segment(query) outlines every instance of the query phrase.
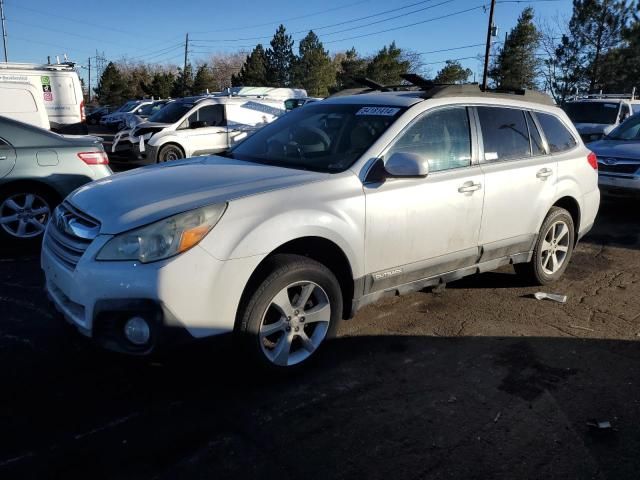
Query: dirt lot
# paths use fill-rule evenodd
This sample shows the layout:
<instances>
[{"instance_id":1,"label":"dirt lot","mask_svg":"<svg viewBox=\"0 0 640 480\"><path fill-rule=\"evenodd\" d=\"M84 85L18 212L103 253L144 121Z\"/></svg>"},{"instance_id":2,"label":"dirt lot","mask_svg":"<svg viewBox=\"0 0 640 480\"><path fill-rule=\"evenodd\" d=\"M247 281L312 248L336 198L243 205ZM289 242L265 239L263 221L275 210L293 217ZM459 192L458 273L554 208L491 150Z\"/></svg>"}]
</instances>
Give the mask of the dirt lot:
<instances>
[{"instance_id":1,"label":"dirt lot","mask_svg":"<svg viewBox=\"0 0 640 480\"><path fill-rule=\"evenodd\" d=\"M332 342L313 366L293 377L276 379L257 376L234 362L228 341L202 344L156 361L137 361L98 351L55 317L45 301L37 257L6 255L0 265L0 478L155 478L406 479L638 478L640 440L640 230L637 202L615 202L604 205L595 230L579 247L564 280L547 290L569 295L567 305L531 299L536 288L520 284L510 268L453 283L441 294L422 292L372 305L342 325L340 337ZM591 420L610 421L614 429L597 430L587 426Z\"/></svg>"}]
</instances>

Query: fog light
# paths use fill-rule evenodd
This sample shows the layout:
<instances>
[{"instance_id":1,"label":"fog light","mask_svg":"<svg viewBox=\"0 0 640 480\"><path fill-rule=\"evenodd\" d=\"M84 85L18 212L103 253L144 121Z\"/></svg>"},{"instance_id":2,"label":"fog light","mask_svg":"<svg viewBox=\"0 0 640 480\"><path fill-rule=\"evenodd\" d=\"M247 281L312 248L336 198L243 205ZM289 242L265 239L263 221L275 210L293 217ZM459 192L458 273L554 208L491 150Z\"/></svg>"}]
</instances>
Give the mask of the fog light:
<instances>
[{"instance_id":1,"label":"fog light","mask_svg":"<svg viewBox=\"0 0 640 480\"><path fill-rule=\"evenodd\" d=\"M149 342L150 336L150 328L146 320L141 317L131 317L124 325L124 332L127 339L132 343L136 345L143 345Z\"/></svg>"}]
</instances>

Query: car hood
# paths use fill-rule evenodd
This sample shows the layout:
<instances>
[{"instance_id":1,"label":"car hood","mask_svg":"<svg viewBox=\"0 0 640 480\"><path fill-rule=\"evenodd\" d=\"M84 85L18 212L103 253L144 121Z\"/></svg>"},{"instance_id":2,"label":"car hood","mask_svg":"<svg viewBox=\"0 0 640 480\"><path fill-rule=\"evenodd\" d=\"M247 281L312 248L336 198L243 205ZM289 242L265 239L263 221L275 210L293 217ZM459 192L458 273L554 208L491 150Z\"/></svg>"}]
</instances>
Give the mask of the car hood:
<instances>
[{"instance_id":1,"label":"car hood","mask_svg":"<svg viewBox=\"0 0 640 480\"><path fill-rule=\"evenodd\" d=\"M67 202L101 222L101 234L116 234L186 211L206 205L225 202L245 196L324 179L328 174L263 165L214 156L179 161L136 169L102 179L79 188L67 197Z\"/></svg>"},{"instance_id":2,"label":"car hood","mask_svg":"<svg viewBox=\"0 0 640 480\"><path fill-rule=\"evenodd\" d=\"M640 140L635 140L625 141L605 139L588 144L588 148L592 150L598 157L613 157L631 159L636 159L640 160Z\"/></svg>"}]
</instances>

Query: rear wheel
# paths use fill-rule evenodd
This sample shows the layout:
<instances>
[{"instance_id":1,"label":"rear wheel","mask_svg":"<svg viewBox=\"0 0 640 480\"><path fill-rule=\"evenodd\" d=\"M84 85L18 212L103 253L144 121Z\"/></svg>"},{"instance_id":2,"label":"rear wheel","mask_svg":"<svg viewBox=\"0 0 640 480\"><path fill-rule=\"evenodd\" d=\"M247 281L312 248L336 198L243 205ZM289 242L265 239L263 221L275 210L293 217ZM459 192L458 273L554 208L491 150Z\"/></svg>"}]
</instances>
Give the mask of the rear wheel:
<instances>
[{"instance_id":1,"label":"rear wheel","mask_svg":"<svg viewBox=\"0 0 640 480\"><path fill-rule=\"evenodd\" d=\"M250 296L241 315L237 333L241 336L246 350L261 365L273 370L284 370L304 364L314 357L327 338L333 336L342 313L342 298L338 281L331 271L323 265L311 259L295 255L279 255L272 259L269 273Z\"/></svg>"},{"instance_id":2,"label":"rear wheel","mask_svg":"<svg viewBox=\"0 0 640 480\"><path fill-rule=\"evenodd\" d=\"M169 144L171 145L166 145L161 148L158 155L158 163L176 160L180 159L185 158L185 155L181 148L176 145Z\"/></svg>"},{"instance_id":3,"label":"rear wheel","mask_svg":"<svg viewBox=\"0 0 640 480\"><path fill-rule=\"evenodd\" d=\"M514 265L516 272L528 280L539 285L549 284L559 279L566 269L570 260L575 242L575 227L570 213L564 209L553 206L542 225L534 250L531 262L523 264Z\"/></svg>"},{"instance_id":4,"label":"rear wheel","mask_svg":"<svg viewBox=\"0 0 640 480\"><path fill-rule=\"evenodd\" d=\"M5 243L24 245L37 242L41 239L56 202L52 195L37 186L27 185L8 188L0 192L0 239Z\"/></svg>"}]
</instances>

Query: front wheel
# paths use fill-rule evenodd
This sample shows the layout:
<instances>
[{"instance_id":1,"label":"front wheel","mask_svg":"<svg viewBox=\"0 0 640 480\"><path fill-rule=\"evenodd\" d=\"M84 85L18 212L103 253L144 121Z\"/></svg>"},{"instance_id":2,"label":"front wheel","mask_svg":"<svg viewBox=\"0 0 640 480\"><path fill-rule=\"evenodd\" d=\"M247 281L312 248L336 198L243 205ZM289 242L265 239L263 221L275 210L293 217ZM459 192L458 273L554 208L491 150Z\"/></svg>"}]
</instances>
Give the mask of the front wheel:
<instances>
[{"instance_id":1,"label":"front wheel","mask_svg":"<svg viewBox=\"0 0 640 480\"><path fill-rule=\"evenodd\" d=\"M240 317L237 332L241 337L248 352L262 366L275 370L284 370L307 362L316 355L322 344L333 335L342 314L342 297L338 281L331 271L323 265L306 257L294 255L278 255L271 260L270 272L250 296Z\"/></svg>"},{"instance_id":2,"label":"front wheel","mask_svg":"<svg viewBox=\"0 0 640 480\"><path fill-rule=\"evenodd\" d=\"M166 145L161 148L159 152L157 161L158 163L176 160L181 159L185 157L185 155L181 148L176 145Z\"/></svg>"},{"instance_id":3,"label":"front wheel","mask_svg":"<svg viewBox=\"0 0 640 480\"><path fill-rule=\"evenodd\" d=\"M571 257L575 243L575 229L573 219L567 210L557 207L553 207L548 214L543 223L536 242L531 262L523 264L514 265L516 272L537 285L545 285L557 281L563 274L567 267Z\"/></svg>"}]
</instances>

